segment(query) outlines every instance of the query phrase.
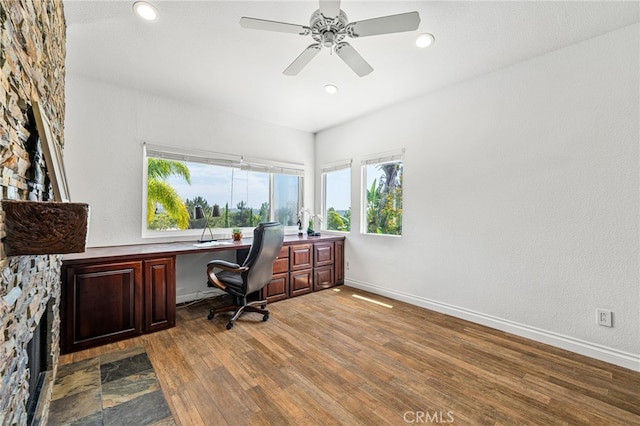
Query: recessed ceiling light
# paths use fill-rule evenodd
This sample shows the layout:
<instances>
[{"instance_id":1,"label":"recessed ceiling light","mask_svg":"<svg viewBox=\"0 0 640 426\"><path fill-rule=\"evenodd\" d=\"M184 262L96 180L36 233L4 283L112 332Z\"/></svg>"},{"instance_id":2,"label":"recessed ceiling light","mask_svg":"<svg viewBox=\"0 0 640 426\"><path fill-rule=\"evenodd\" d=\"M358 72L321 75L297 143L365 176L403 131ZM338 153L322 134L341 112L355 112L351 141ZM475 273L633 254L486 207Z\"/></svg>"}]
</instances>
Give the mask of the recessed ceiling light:
<instances>
[{"instance_id":1,"label":"recessed ceiling light","mask_svg":"<svg viewBox=\"0 0 640 426\"><path fill-rule=\"evenodd\" d=\"M432 34L428 33L424 33L419 35L418 35L415 42L417 47L421 48L425 48L431 45L435 42L435 38Z\"/></svg>"},{"instance_id":2,"label":"recessed ceiling light","mask_svg":"<svg viewBox=\"0 0 640 426\"><path fill-rule=\"evenodd\" d=\"M133 8L137 15L143 19L149 21L156 21L158 18L158 12L156 8L151 4L147 2L143 1L139 1L134 3Z\"/></svg>"},{"instance_id":3,"label":"recessed ceiling light","mask_svg":"<svg viewBox=\"0 0 640 426\"><path fill-rule=\"evenodd\" d=\"M334 94L338 92L338 87L332 84L328 84L324 86L324 88L325 92L329 94Z\"/></svg>"}]
</instances>

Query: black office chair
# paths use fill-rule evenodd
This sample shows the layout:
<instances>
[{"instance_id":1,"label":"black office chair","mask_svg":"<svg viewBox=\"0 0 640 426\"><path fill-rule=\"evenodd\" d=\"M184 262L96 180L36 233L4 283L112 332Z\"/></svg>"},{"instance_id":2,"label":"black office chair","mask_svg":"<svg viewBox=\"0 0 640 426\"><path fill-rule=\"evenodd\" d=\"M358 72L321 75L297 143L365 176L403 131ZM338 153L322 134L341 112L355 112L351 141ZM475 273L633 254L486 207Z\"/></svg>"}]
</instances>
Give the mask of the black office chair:
<instances>
[{"instance_id":1,"label":"black office chair","mask_svg":"<svg viewBox=\"0 0 640 426\"><path fill-rule=\"evenodd\" d=\"M279 222L260 223L255 229L253 241L247 257L242 265L222 260L212 260L207 265L207 273L209 282L214 286L219 288L230 294L233 298L233 305L210 310L208 319L213 319L216 314L222 312L235 311L226 328L231 329L234 325L235 320L244 312L255 312L263 314L263 321L267 321L269 317L269 312L266 308L267 300L248 301L247 296L260 290L272 280L273 264L283 246L284 228ZM214 273L216 269L220 271Z\"/></svg>"}]
</instances>

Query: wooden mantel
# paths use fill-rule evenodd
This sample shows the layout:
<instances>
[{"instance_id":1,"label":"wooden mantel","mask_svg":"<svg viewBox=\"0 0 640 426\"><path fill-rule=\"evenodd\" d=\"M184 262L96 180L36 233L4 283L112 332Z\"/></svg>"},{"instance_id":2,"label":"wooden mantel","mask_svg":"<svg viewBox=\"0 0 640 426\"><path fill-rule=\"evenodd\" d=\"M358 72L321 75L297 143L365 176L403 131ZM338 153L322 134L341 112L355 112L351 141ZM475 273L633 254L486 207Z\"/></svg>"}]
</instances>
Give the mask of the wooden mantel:
<instances>
[{"instance_id":1,"label":"wooden mantel","mask_svg":"<svg viewBox=\"0 0 640 426\"><path fill-rule=\"evenodd\" d=\"M89 205L84 203L23 201L17 200L2 200L1 204L5 217L4 223L6 236L2 239L7 256L57 254L84 252L87 239Z\"/></svg>"}]
</instances>

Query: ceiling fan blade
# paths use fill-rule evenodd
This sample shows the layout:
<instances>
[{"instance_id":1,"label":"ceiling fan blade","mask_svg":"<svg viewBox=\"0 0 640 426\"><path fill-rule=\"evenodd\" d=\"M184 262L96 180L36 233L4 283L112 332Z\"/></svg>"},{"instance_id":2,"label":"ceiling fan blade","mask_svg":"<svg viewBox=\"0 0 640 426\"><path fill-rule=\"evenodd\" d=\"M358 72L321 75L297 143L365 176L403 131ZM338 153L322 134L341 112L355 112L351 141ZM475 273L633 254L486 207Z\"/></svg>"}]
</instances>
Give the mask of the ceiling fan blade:
<instances>
[{"instance_id":1,"label":"ceiling fan blade","mask_svg":"<svg viewBox=\"0 0 640 426\"><path fill-rule=\"evenodd\" d=\"M349 43L343 42L336 45L335 50L336 54L359 76L362 77L367 75L373 71L373 69Z\"/></svg>"},{"instance_id":2,"label":"ceiling fan blade","mask_svg":"<svg viewBox=\"0 0 640 426\"><path fill-rule=\"evenodd\" d=\"M412 31L417 29L420 23L420 17L417 11L406 13L386 16L350 23L347 29L348 34L352 37L361 37L401 32Z\"/></svg>"},{"instance_id":3,"label":"ceiling fan blade","mask_svg":"<svg viewBox=\"0 0 640 426\"><path fill-rule=\"evenodd\" d=\"M280 22L246 17L242 17L240 20L240 25L244 28L280 32L296 34L302 35L306 35L310 32L309 28L301 25Z\"/></svg>"},{"instance_id":4,"label":"ceiling fan blade","mask_svg":"<svg viewBox=\"0 0 640 426\"><path fill-rule=\"evenodd\" d=\"M321 46L318 42L309 46L283 71L283 74L290 76L294 76L298 74L321 50Z\"/></svg>"},{"instance_id":5,"label":"ceiling fan blade","mask_svg":"<svg viewBox=\"0 0 640 426\"><path fill-rule=\"evenodd\" d=\"M320 0L319 3L320 4L319 9L322 15L328 18L334 18L338 16L340 11L340 0Z\"/></svg>"}]
</instances>

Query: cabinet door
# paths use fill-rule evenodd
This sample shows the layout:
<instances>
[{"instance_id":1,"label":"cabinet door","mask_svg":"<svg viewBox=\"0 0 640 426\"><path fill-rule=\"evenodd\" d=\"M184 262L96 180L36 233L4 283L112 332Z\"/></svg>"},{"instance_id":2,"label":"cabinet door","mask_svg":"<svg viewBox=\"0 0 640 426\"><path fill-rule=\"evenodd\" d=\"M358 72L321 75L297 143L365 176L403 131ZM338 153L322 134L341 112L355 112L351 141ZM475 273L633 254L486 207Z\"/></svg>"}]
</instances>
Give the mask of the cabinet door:
<instances>
[{"instance_id":1,"label":"cabinet door","mask_svg":"<svg viewBox=\"0 0 640 426\"><path fill-rule=\"evenodd\" d=\"M289 258L290 260L290 271L294 271L299 270L308 269L313 267L313 244L307 243L309 244L299 244L291 245L290 248Z\"/></svg>"},{"instance_id":2,"label":"cabinet door","mask_svg":"<svg viewBox=\"0 0 640 426\"><path fill-rule=\"evenodd\" d=\"M324 242L320 243L314 243L314 266L317 267L333 265L334 263L334 242Z\"/></svg>"},{"instance_id":3,"label":"cabinet door","mask_svg":"<svg viewBox=\"0 0 640 426\"><path fill-rule=\"evenodd\" d=\"M135 336L142 333L142 264L138 261L94 265L80 265L66 268L63 288L64 316L62 327L63 350L65 353Z\"/></svg>"},{"instance_id":4,"label":"cabinet door","mask_svg":"<svg viewBox=\"0 0 640 426\"><path fill-rule=\"evenodd\" d=\"M335 241L335 284L344 284L344 240L340 241Z\"/></svg>"},{"instance_id":5,"label":"cabinet door","mask_svg":"<svg viewBox=\"0 0 640 426\"><path fill-rule=\"evenodd\" d=\"M176 304L175 271L175 261L173 257L169 257L144 261L144 298L145 302L144 311L144 333L169 328L175 326Z\"/></svg>"},{"instance_id":6,"label":"cabinet door","mask_svg":"<svg viewBox=\"0 0 640 426\"><path fill-rule=\"evenodd\" d=\"M280 273L278 274L274 274L271 281L263 290L263 294L268 303L270 303L288 298L289 292L289 273Z\"/></svg>"},{"instance_id":7,"label":"cabinet door","mask_svg":"<svg viewBox=\"0 0 640 426\"><path fill-rule=\"evenodd\" d=\"M314 268L314 291L316 291L328 288L335 286L334 273L334 266L322 266L324 267Z\"/></svg>"},{"instance_id":8,"label":"cabinet door","mask_svg":"<svg viewBox=\"0 0 640 426\"><path fill-rule=\"evenodd\" d=\"M290 297L298 296L304 294L312 292L313 288L313 269L306 269L308 270L294 271L290 272Z\"/></svg>"}]
</instances>

